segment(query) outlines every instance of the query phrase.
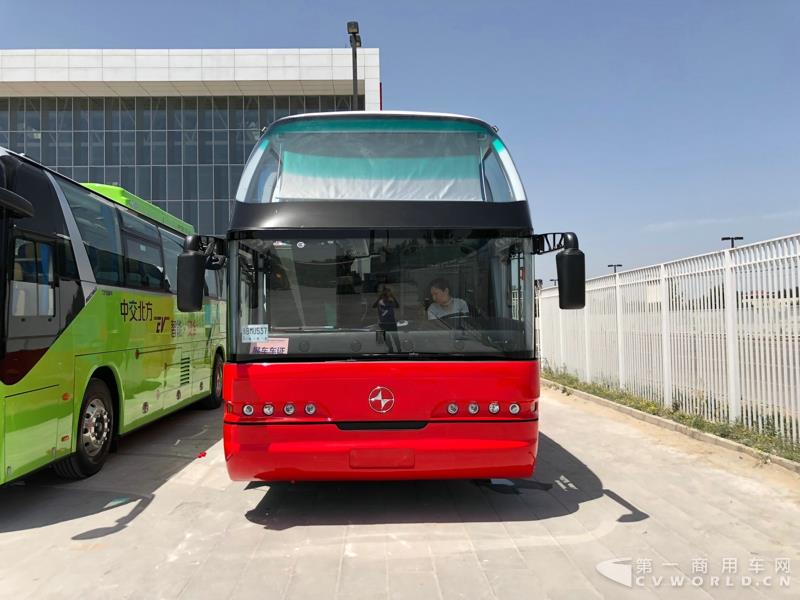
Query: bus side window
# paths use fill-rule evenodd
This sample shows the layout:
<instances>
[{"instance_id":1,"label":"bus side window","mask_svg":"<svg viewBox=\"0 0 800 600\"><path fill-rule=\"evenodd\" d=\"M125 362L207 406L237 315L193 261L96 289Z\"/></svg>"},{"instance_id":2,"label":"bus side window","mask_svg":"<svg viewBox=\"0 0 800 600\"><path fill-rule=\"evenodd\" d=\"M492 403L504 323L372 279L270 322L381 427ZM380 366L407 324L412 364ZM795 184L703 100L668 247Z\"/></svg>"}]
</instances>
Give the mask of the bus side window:
<instances>
[{"instance_id":1,"label":"bus side window","mask_svg":"<svg viewBox=\"0 0 800 600\"><path fill-rule=\"evenodd\" d=\"M483 158L483 170L485 194L485 201L490 202L511 202L515 200L511 187L509 183L504 169L497 155L496 151L493 149Z\"/></svg>"},{"instance_id":2,"label":"bus side window","mask_svg":"<svg viewBox=\"0 0 800 600\"><path fill-rule=\"evenodd\" d=\"M128 286L153 290L162 290L164 286L164 269L161 244L158 229L155 225L123 209L119 209L124 240L125 268L125 282Z\"/></svg>"},{"instance_id":3,"label":"bus side window","mask_svg":"<svg viewBox=\"0 0 800 600\"><path fill-rule=\"evenodd\" d=\"M160 227L160 230L166 279L166 290L174 294L177 294L177 266L178 256L183 252L184 242L184 238L168 231Z\"/></svg>"},{"instance_id":4,"label":"bus side window","mask_svg":"<svg viewBox=\"0 0 800 600\"><path fill-rule=\"evenodd\" d=\"M150 240L141 239L127 234L125 238L126 285L152 290L162 290L164 286L164 275L160 248L158 244Z\"/></svg>"},{"instance_id":5,"label":"bus side window","mask_svg":"<svg viewBox=\"0 0 800 600\"><path fill-rule=\"evenodd\" d=\"M219 296L218 287L218 282L217 277L218 271L206 270L205 275L205 295L212 298L216 298Z\"/></svg>"},{"instance_id":6,"label":"bus side window","mask_svg":"<svg viewBox=\"0 0 800 600\"><path fill-rule=\"evenodd\" d=\"M228 269L224 268L216 271L218 284L218 288L219 298L224 299L226 296L226 280L227 270Z\"/></svg>"},{"instance_id":7,"label":"bus side window","mask_svg":"<svg viewBox=\"0 0 800 600\"><path fill-rule=\"evenodd\" d=\"M112 205L99 197L92 195L86 190L58 177L58 183L62 190L72 211L83 239L97 284L123 285L122 250L117 214Z\"/></svg>"},{"instance_id":8,"label":"bus side window","mask_svg":"<svg viewBox=\"0 0 800 600\"><path fill-rule=\"evenodd\" d=\"M55 315L55 309L54 254L52 245L23 238L16 238L14 245L14 259L11 283L11 296L10 301L12 317L34 317L38 316L51 317Z\"/></svg>"}]
</instances>

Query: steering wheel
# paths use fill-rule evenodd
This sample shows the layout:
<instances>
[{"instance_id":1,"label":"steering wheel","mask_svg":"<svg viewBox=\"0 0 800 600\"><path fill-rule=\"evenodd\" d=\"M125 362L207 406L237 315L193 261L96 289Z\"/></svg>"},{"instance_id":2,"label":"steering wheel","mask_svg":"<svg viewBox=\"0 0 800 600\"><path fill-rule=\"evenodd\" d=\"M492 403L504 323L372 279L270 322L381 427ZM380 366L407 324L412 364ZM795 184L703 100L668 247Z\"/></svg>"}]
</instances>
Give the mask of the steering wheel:
<instances>
[{"instance_id":1,"label":"steering wheel","mask_svg":"<svg viewBox=\"0 0 800 600\"><path fill-rule=\"evenodd\" d=\"M456 313L452 313L436 318L452 329L456 328L460 324L465 320L470 318L470 314L466 312L460 312Z\"/></svg>"}]
</instances>

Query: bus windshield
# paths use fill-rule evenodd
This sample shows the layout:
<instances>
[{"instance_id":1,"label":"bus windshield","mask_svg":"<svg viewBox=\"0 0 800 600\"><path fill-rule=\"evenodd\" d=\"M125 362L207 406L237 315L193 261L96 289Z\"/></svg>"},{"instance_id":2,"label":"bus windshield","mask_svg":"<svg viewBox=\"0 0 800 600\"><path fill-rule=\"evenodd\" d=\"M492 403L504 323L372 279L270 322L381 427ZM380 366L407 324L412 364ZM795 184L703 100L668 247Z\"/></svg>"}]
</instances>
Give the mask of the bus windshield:
<instances>
[{"instance_id":1,"label":"bus windshield","mask_svg":"<svg viewBox=\"0 0 800 600\"><path fill-rule=\"evenodd\" d=\"M463 201L507 202L525 199L520 180L505 146L490 128L473 121L443 118L370 118L366 117L328 118L319 117L278 123L266 132L254 150L243 173L236 197L239 201L255 203L312 200Z\"/></svg>"},{"instance_id":2,"label":"bus windshield","mask_svg":"<svg viewBox=\"0 0 800 600\"><path fill-rule=\"evenodd\" d=\"M520 233L485 230L371 230L298 232L281 235L265 231L230 243L231 300L239 309L232 311L233 360L292 360L367 358L418 359L533 359L531 289L531 240Z\"/></svg>"}]
</instances>

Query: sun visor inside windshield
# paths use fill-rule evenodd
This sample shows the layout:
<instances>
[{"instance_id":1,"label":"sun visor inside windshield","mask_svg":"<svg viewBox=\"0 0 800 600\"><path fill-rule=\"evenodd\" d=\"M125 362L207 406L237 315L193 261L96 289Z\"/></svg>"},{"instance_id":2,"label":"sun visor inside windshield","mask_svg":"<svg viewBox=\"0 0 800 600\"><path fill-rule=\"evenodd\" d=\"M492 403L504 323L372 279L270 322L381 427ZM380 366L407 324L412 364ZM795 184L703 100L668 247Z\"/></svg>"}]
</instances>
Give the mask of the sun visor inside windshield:
<instances>
[{"instance_id":1,"label":"sun visor inside windshield","mask_svg":"<svg viewBox=\"0 0 800 600\"><path fill-rule=\"evenodd\" d=\"M400 134L396 132L388 133L337 132L333 134L294 134L280 137L276 142L281 159L280 180L274 197L280 201L313 200L429 200L482 201L480 170L481 134L448 132L445 136L437 132Z\"/></svg>"}]
</instances>

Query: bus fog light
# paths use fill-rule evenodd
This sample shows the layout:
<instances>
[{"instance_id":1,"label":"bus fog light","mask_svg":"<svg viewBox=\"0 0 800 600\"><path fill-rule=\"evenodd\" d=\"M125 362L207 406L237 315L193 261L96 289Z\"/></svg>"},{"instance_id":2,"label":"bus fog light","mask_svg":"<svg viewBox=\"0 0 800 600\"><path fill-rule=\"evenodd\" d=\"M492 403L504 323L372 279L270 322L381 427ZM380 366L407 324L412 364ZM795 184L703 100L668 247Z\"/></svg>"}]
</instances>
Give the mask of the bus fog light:
<instances>
[{"instance_id":1,"label":"bus fog light","mask_svg":"<svg viewBox=\"0 0 800 600\"><path fill-rule=\"evenodd\" d=\"M292 416L295 412L295 407L293 404L289 403L284 406L284 413L288 416Z\"/></svg>"},{"instance_id":2,"label":"bus fog light","mask_svg":"<svg viewBox=\"0 0 800 600\"><path fill-rule=\"evenodd\" d=\"M499 413L500 409L499 403L495 402L491 402L488 408L491 414L495 414Z\"/></svg>"},{"instance_id":3,"label":"bus fog light","mask_svg":"<svg viewBox=\"0 0 800 600\"><path fill-rule=\"evenodd\" d=\"M514 403L509 406L509 412L513 415L517 415L520 411L520 407L518 404Z\"/></svg>"},{"instance_id":4,"label":"bus fog light","mask_svg":"<svg viewBox=\"0 0 800 600\"><path fill-rule=\"evenodd\" d=\"M304 409L306 414L311 415L312 415L316 412L316 408L314 404L313 403L310 403L306 404Z\"/></svg>"},{"instance_id":5,"label":"bus fog light","mask_svg":"<svg viewBox=\"0 0 800 600\"><path fill-rule=\"evenodd\" d=\"M452 415L455 415L458 411L458 405L455 403L450 403L447 408L448 413Z\"/></svg>"},{"instance_id":6,"label":"bus fog light","mask_svg":"<svg viewBox=\"0 0 800 600\"><path fill-rule=\"evenodd\" d=\"M534 400L531 405L531 412L535 414L537 413L538 409L538 401L536 400Z\"/></svg>"},{"instance_id":7,"label":"bus fog light","mask_svg":"<svg viewBox=\"0 0 800 600\"><path fill-rule=\"evenodd\" d=\"M253 406L249 404L245 404L242 410L244 415L248 416L252 416L254 412L254 410Z\"/></svg>"},{"instance_id":8,"label":"bus fog light","mask_svg":"<svg viewBox=\"0 0 800 600\"><path fill-rule=\"evenodd\" d=\"M272 416L274 413L274 406L271 404L265 404L262 409L263 410L263 414L267 416Z\"/></svg>"},{"instance_id":9,"label":"bus fog light","mask_svg":"<svg viewBox=\"0 0 800 600\"><path fill-rule=\"evenodd\" d=\"M479 405L476 403L470 403L468 406L468 410L469 414L474 415L478 413L479 411Z\"/></svg>"}]
</instances>

